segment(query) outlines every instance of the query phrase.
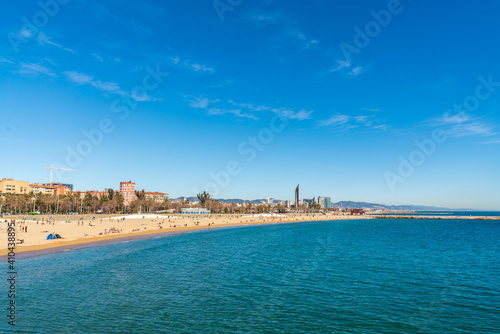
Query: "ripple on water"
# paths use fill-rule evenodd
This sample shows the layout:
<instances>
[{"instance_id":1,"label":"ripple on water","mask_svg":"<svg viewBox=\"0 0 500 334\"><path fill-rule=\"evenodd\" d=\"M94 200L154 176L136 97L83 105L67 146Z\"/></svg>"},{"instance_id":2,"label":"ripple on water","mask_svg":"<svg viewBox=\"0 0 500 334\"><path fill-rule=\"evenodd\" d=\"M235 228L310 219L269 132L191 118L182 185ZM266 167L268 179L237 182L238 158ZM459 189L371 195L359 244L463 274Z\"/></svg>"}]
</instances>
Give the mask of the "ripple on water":
<instances>
[{"instance_id":1,"label":"ripple on water","mask_svg":"<svg viewBox=\"0 0 500 334\"><path fill-rule=\"evenodd\" d=\"M19 308L18 329L28 333L44 333L48 327L51 333L174 332L252 333L257 332L295 333L326 332L412 333L417 332L441 333L458 332L464 333L495 332L500 326L500 266L498 262L500 226L490 222L385 220L367 221L345 221L287 224L224 229L103 245L98 247L75 249L19 261L18 302Z\"/></svg>"}]
</instances>

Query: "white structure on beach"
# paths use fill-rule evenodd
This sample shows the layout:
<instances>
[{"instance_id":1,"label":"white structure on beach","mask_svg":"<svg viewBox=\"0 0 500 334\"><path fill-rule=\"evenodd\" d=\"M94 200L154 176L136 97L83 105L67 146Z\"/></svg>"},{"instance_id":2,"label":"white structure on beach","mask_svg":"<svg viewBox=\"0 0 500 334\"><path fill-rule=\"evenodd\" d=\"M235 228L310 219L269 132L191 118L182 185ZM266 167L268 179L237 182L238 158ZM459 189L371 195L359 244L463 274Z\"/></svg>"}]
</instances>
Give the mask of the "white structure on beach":
<instances>
[{"instance_id":1,"label":"white structure on beach","mask_svg":"<svg viewBox=\"0 0 500 334\"><path fill-rule=\"evenodd\" d=\"M193 214L197 215L204 214L210 214L210 212L208 209L202 208L182 208L182 214Z\"/></svg>"}]
</instances>

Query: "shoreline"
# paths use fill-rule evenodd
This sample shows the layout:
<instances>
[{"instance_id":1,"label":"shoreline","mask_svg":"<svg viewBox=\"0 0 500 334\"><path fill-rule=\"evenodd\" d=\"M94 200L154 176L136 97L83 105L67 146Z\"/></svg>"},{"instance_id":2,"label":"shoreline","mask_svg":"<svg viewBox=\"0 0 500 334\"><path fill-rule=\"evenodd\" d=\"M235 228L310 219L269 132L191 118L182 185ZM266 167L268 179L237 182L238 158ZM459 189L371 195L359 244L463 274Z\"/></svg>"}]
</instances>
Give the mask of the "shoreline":
<instances>
[{"instance_id":1,"label":"shoreline","mask_svg":"<svg viewBox=\"0 0 500 334\"><path fill-rule=\"evenodd\" d=\"M209 225L182 226L166 228L150 229L145 231L141 231L101 235L97 235L67 239L57 239L47 243L27 245L17 244L15 248L15 254L18 259L47 254L53 252L90 247L95 247L108 244L132 240L138 240L175 235L204 230L217 229L228 227L238 227L260 225L285 224L306 222L338 220L367 219L371 217L353 216L315 216L290 219L294 217L283 217L284 219L243 221L239 222L223 223ZM7 259L8 251L7 247L0 249L0 260ZM23 233L16 232L16 239ZM179 217L183 219L187 218L194 219L191 217ZM144 221L140 219L139 223Z\"/></svg>"},{"instance_id":2,"label":"shoreline","mask_svg":"<svg viewBox=\"0 0 500 334\"><path fill-rule=\"evenodd\" d=\"M204 230L260 225L287 224L304 222L367 219L417 219L460 220L500 220L500 217L486 216L445 216L381 215L352 216L348 215L305 215L297 214L288 216L264 216L221 215L202 217L184 216L167 216L155 215L151 217L139 219L132 217L126 221L114 221L112 216L101 219L100 225L97 221L91 221L96 225L92 225L90 220L82 221L81 227L76 227L73 220L73 226L60 226L64 225L71 225L71 221L66 222L60 220L69 217L65 216L54 217L53 224L58 223L59 227L70 228L73 235L68 232L59 232L58 228L49 224L50 227L42 227L38 225L34 225L36 221L28 221L29 229L36 228L53 229L64 235L69 235L65 239L45 240L39 236L29 244L16 244L15 253L18 258L24 258L42 255L49 253L81 248L94 247L119 242L169 236ZM129 232L90 234L86 236L76 236L74 231L78 230L90 233L97 231L84 225L86 223L93 227L100 226L100 229L114 225L126 228L134 227L135 229ZM179 226L159 228L158 226L165 223L166 218L171 224L179 222ZM0 260L7 259L8 249L3 247L0 251ZM196 225L187 226L194 220L209 220L210 222L200 222ZM21 232L16 231L16 239L25 235ZM158 227L151 229L152 222ZM6 233L2 238L8 239ZM230 221L234 219L240 221ZM138 229L136 224L140 224ZM160 219L162 223L158 224ZM40 231L46 233L49 231Z\"/></svg>"},{"instance_id":3,"label":"shoreline","mask_svg":"<svg viewBox=\"0 0 500 334\"><path fill-rule=\"evenodd\" d=\"M445 215L441 216L429 215L369 215L374 219L416 219L429 220L433 219L438 220L500 220L500 216L461 216Z\"/></svg>"}]
</instances>

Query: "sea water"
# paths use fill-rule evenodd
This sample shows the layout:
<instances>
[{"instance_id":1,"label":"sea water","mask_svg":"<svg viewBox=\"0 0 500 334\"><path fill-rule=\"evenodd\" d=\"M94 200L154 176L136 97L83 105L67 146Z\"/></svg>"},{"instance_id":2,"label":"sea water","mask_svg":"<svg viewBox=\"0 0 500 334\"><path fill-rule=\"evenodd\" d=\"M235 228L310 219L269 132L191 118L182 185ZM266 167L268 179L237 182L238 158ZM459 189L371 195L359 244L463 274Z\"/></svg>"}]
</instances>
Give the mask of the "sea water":
<instances>
[{"instance_id":1,"label":"sea water","mask_svg":"<svg viewBox=\"0 0 500 334\"><path fill-rule=\"evenodd\" d=\"M374 220L325 221L204 230L180 235L110 244L17 260L16 333L500 333L500 221L426 220ZM0 332L12 332L6 321L7 298L5 290L0 297L3 311ZM3 276L8 270L5 262L1 267Z\"/></svg>"},{"instance_id":2,"label":"sea water","mask_svg":"<svg viewBox=\"0 0 500 334\"><path fill-rule=\"evenodd\" d=\"M418 211L414 212L390 213L378 213L375 215L389 216L393 215L402 216L448 216L453 217L451 216L472 217L496 217L500 216L500 211Z\"/></svg>"}]
</instances>

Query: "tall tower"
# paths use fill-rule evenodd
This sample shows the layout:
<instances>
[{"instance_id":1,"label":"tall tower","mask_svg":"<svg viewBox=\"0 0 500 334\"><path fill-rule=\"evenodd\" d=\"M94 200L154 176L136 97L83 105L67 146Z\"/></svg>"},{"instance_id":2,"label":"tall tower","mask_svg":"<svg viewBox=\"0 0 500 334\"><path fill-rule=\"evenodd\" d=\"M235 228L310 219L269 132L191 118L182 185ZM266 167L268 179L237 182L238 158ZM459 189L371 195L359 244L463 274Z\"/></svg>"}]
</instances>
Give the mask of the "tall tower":
<instances>
[{"instance_id":1,"label":"tall tower","mask_svg":"<svg viewBox=\"0 0 500 334\"><path fill-rule=\"evenodd\" d=\"M129 181L127 182L120 182L120 192L122 195L124 199L124 204L128 206L133 201L136 199L135 190L135 183Z\"/></svg>"},{"instance_id":2,"label":"tall tower","mask_svg":"<svg viewBox=\"0 0 500 334\"><path fill-rule=\"evenodd\" d=\"M295 202L296 208L298 211L299 203L299 185L297 185L295 192Z\"/></svg>"}]
</instances>

